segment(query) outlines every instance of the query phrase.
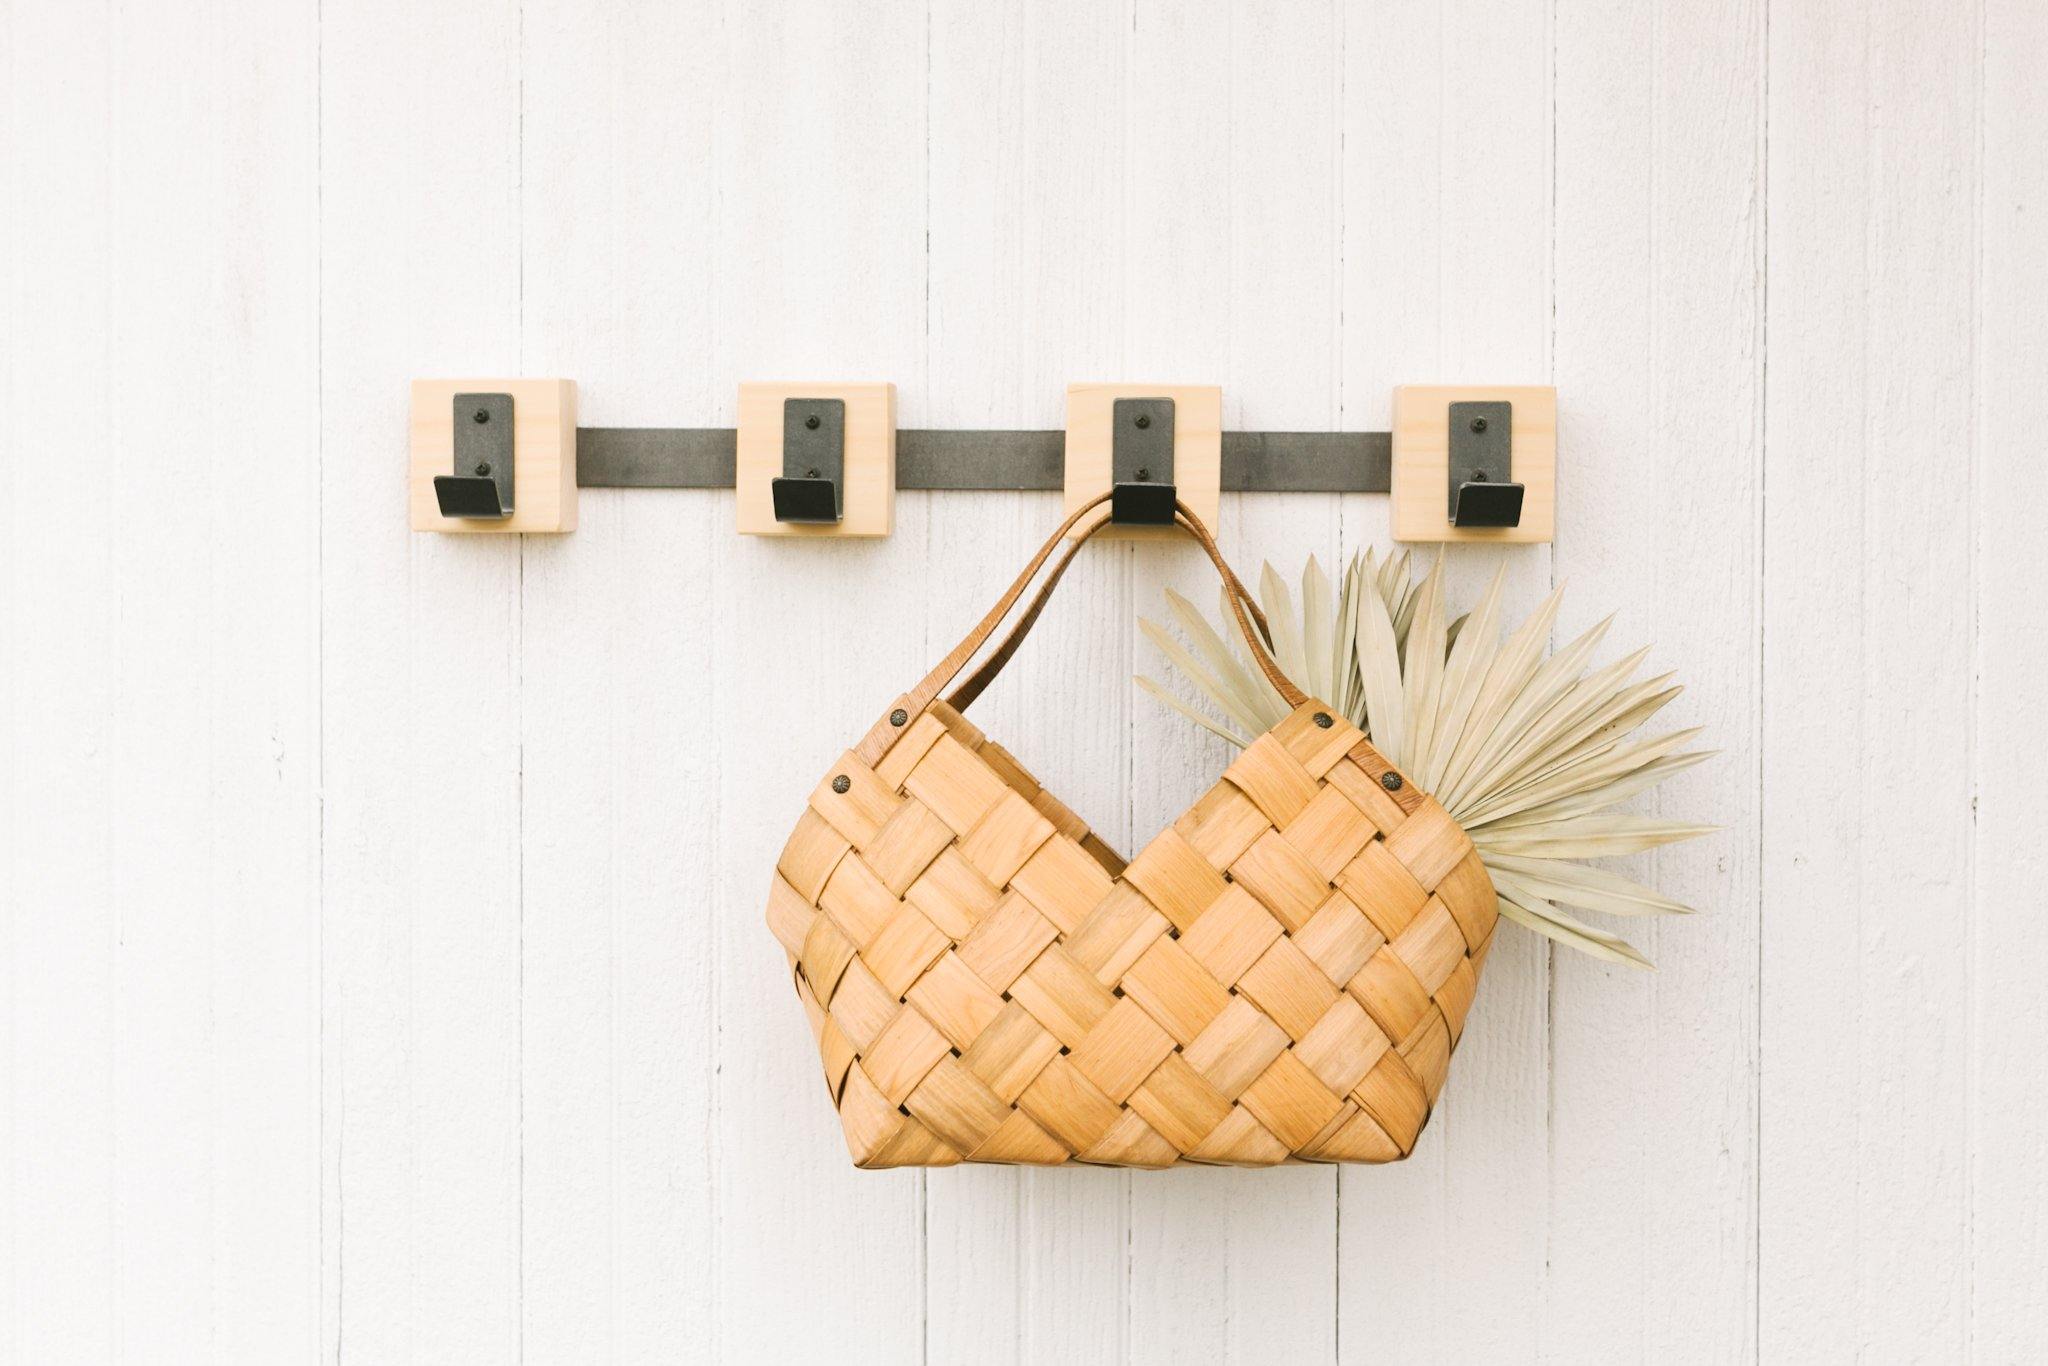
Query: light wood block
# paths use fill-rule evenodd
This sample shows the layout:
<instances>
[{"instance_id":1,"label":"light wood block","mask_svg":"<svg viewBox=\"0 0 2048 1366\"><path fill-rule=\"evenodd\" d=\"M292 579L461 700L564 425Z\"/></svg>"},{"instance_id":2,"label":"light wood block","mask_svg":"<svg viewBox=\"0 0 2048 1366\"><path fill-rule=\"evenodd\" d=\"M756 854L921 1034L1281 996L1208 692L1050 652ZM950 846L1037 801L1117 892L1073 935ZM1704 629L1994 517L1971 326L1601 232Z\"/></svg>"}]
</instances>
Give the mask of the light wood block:
<instances>
[{"instance_id":1,"label":"light wood block","mask_svg":"<svg viewBox=\"0 0 2048 1366\"><path fill-rule=\"evenodd\" d=\"M1392 435L1391 528L1395 540L1413 542L1549 543L1555 535L1556 388L1548 386L1400 386L1395 391ZM1452 402L1503 400L1513 404L1511 431L1511 477L1525 488L1520 524L1511 528L1457 528L1449 520L1449 406Z\"/></svg>"},{"instance_id":2,"label":"light wood block","mask_svg":"<svg viewBox=\"0 0 2048 1366\"><path fill-rule=\"evenodd\" d=\"M895 486L895 391L892 383L755 382L740 385L737 442L737 526L741 534L810 537L880 537L892 533ZM835 524L794 524L775 521L771 485L783 472L783 415L785 400L794 398L841 399L845 405L844 485L840 521Z\"/></svg>"},{"instance_id":3,"label":"light wood block","mask_svg":"<svg viewBox=\"0 0 2048 1366\"><path fill-rule=\"evenodd\" d=\"M1175 404L1174 478L1178 498L1215 532L1220 502L1221 435L1221 389L1217 386L1122 384L1072 384L1068 387L1065 456L1065 505L1068 513L1111 488L1113 407L1118 398L1170 398ZM1184 534L1170 526L1117 528L1102 532L1105 537L1140 539L1172 538ZM1108 504L1077 524L1070 535L1077 538L1109 515Z\"/></svg>"},{"instance_id":4,"label":"light wood block","mask_svg":"<svg viewBox=\"0 0 2048 1366\"><path fill-rule=\"evenodd\" d=\"M577 415L575 382L567 379L482 379L425 379L413 381L411 395L409 501L411 530L463 533L557 533L575 530L577 519L576 444ZM508 393L513 399L514 443L514 515L502 520L447 518L440 513L433 482L436 476L453 474L454 426L453 399L458 393Z\"/></svg>"}]
</instances>

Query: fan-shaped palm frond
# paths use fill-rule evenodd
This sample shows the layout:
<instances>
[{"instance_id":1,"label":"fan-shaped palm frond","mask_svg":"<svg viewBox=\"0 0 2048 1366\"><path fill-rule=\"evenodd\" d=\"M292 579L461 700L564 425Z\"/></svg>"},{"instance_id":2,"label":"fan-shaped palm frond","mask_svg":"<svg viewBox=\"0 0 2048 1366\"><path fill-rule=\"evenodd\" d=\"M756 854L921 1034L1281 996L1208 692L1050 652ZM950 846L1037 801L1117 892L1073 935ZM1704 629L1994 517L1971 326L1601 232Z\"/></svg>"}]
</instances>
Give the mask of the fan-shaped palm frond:
<instances>
[{"instance_id":1,"label":"fan-shaped palm frond","mask_svg":"<svg viewBox=\"0 0 2048 1366\"><path fill-rule=\"evenodd\" d=\"M1343 710L1393 763L1410 773L1466 829L1493 879L1504 916L1594 956L1648 967L1635 948L1560 908L1629 916L1691 909L1619 874L1572 861L1634 853L1710 832L1714 827L1614 811L1615 807L1712 753L1682 750L1697 728L1639 739L1632 734L1681 691L1663 677L1631 682L1648 649L1587 671L1611 617L1545 658L1544 650L1557 615L1562 588L1502 640L1503 570L1467 617L1448 619L1441 561L1417 583L1407 554L1381 561L1369 551L1354 559L1335 589L1313 556L1302 573L1299 611L1285 581L1268 564L1259 579L1276 661L1314 695ZM1286 706L1231 632L1218 632L1191 603L1168 590L1171 615L1189 644L1154 622L1141 623L1146 635L1222 716L1217 721L1149 677L1137 680L1147 693L1240 748L1285 716Z\"/></svg>"}]
</instances>

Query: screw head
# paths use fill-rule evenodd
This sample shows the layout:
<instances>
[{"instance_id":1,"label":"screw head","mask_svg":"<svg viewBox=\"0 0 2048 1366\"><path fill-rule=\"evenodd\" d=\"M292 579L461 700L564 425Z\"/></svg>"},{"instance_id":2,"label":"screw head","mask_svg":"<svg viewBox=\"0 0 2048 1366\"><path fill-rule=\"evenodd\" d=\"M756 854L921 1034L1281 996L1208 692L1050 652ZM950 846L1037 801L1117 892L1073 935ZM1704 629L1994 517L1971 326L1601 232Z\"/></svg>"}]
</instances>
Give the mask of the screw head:
<instances>
[{"instance_id":1,"label":"screw head","mask_svg":"<svg viewBox=\"0 0 2048 1366\"><path fill-rule=\"evenodd\" d=\"M831 785L833 791L838 794L846 794L851 788L850 778L844 774L833 777Z\"/></svg>"},{"instance_id":2,"label":"screw head","mask_svg":"<svg viewBox=\"0 0 2048 1366\"><path fill-rule=\"evenodd\" d=\"M1312 721L1319 729L1329 729L1334 725L1333 718L1326 712L1318 711L1312 715Z\"/></svg>"},{"instance_id":3,"label":"screw head","mask_svg":"<svg viewBox=\"0 0 2048 1366\"><path fill-rule=\"evenodd\" d=\"M491 471L491 466L487 463L479 463L475 468L475 474L479 476L488 476Z\"/></svg>"},{"instance_id":4,"label":"screw head","mask_svg":"<svg viewBox=\"0 0 2048 1366\"><path fill-rule=\"evenodd\" d=\"M1389 771L1381 776L1380 782L1384 789L1392 792L1401 790L1404 784L1401 775L1395 772Z\"/></svg>"},{"instance_id":5,"label":"screw head","mask_svg":"<svg viewBox=\"0 0 2048 1366\"><path fill-rule=\"evenodd\" d=\"M1151 424L1151 419L1149 415L1145 414L1140 414L1135 419L1135 426L1140 429L1148 429Z\"/></svg>"},{"instance_id":6,"label":"screw head","mask_svg":"<svg viewBox=\"0 0 2048 1366\"><path fill-rule=\"evenodd\" d=\"M821 421L817 415L813 414L804 419L806 428L814 430L820 427Z\"/></svg>"},{"instance_id":7,"label":"screw head","mask_svg":"<svg viewBox=\"0 0 2048 1366\"><path fill-rule=\"evenodd\" d=\"M1140 482L1149 481L1151 477L1150 472L1148 467L1140 467L1135 473L1135 478Z\"/></svg>"},{"instance_id":8,"label":"screw head","mask_svg":"<svg viewBox=\"0 0 2048 1366\"><path fill-rule=\"evenodd\" d=\"M487 409L478 408L473 415L473 421L479 424L483 424L489 422L489 413Z\"/></svg>"},{"instance_id":9,"label":"screw head","mask_svg":"<svg viewBox=\"0 0 2048 1366\"><path fill-rule=\"evenodd\" d=\"M806 478L815 479L819 477L819 470L812 468L806 471Z\"/></svg>"},{"instance_id":10,"label":"screw head","mask_svg":"<svg viewBox=\"0 0 2048 1366\"><path fill-rule=\"evenodd\" d=\"M1471 472L1470 479L1471 482L1488 482L1488 473L1484 470L1476 469Z\"/></svg>"},{"instance_id":11,"label":"screw head","mask_svg":"<svg viewBox=\"0 0 2048 1366\"><path fill-rule=\"evenodd\" d=\"M1488 430L1488 420L1483 417L1474 417L1470 423L1470 430L1475 433L1483 433Z\"/></svg>"},{"instance_id":12,"label":"screw head","mask_svg":"<svg viewBox=\"0 0 2048 1366\"><path fill-rule=\"evenodd\" d=\"M889 723L895 727L903 727L907 722L907 712L901 708L893 709L889 716Z\"/></svg>"}]
</instances>

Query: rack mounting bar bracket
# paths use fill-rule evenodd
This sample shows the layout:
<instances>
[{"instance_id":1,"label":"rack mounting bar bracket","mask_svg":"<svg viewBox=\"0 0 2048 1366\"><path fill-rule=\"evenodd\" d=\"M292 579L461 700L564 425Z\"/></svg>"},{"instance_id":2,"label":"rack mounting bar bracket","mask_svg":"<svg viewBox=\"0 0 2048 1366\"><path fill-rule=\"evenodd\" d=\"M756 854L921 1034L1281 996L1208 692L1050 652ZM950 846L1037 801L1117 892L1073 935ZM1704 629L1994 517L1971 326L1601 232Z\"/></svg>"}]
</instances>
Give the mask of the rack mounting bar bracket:
<instances>
[{"instance_id":1,"label":"rack mounting bar bracket","mask_svg":"<svg viewBox=\"0 0 2048 1366\"><path fill-rule=\"evenodd\" d=\"M1232 492L1389 492L1391 439L1387 432L1225 432L1222 436L1221 489ZM905 429L897 431L897 487L901 490L1058 491L1064 487L1064 430L1031 431ZM736 433L731 428L582 428L577 431L577 484L582 487L731 489L736 481Z\"/></svg>"}]
</instances>

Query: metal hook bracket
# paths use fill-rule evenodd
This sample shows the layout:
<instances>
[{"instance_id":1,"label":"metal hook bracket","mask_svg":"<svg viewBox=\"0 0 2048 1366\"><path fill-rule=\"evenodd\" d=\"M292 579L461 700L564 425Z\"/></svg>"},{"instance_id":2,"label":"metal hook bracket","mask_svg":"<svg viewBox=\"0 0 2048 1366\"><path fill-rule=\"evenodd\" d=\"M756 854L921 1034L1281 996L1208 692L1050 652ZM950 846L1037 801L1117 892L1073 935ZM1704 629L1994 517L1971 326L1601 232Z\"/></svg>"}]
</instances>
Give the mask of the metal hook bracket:
<instances>
[{"instance_id":1,"label":"metal hook bracket","mask_svg":"<svg viewBox=\"0 0 2048 1366\"><path fill-rule=\"evenodd\" d=\"M453 396L453 474L436 476L433 482L441 516L452 518L504 520L514 513L514 403L510 393L459 393Z\"/></svg>"},{"instance_id":2,"label":"metal hook bracket","mask_svg":"<svg viewBox=\"0 0 2048 1366\"><path fill-rule=\"evenodd\" d=\"M840 522L843 510L845 431L845 402L841 399L786 398L783 405L783 473L771 483L771 495L775 521L790 523L831 524Z\"/></svg>"},{"instance_id":3,"label":"metal hook bracket","mask_svg":"<svg viewBox=\"0 0 2048 1366\"><path fill-rule=\"evenodd\" d=\"M1177 496L1174 473L1175 404L1172 398L1118 398L1113 401L1110 522L1128 525L1169 525L1174 521Z\"/></svg>"},{"instance_id":4,"label":"metal hook bracket","mask_svg":"<svg viewBox=\"0 0 2048 1366\"><path fill-rule=\"evenodd\" d=\"M1512 403L1507 401L1461 401L1448 404L1449 432L1448 472L1450 521L1456 527L1509 528L1519 525L1525 486L1512 480Z\"/></svg>"}]
</instances>

